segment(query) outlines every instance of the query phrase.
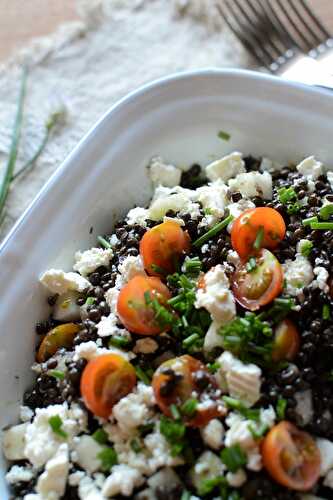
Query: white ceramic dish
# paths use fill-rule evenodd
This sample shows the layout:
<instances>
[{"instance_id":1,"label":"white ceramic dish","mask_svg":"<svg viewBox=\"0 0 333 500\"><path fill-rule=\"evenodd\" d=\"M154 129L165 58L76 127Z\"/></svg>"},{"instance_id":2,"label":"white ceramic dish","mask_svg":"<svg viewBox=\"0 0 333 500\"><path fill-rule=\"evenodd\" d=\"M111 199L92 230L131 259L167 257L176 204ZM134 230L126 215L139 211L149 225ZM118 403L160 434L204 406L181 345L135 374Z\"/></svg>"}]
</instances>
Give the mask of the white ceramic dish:
<instances>
[{"instance_id":1,"label":"white ceramic dish","mask_svg":"<svg viewBox=\"0 0 333 500\"><path fill-rule=\"evenodd\" d=\"M0 282L1 298L0 315L1 333L0 356L0 428L16 421L22 394L31 381L30 366L33 360L34 323L48 314L38 278L42 271L52 266L70 267L74 251L92 246L98 234L111 230L115 217L135 205L149 200L149 183L144 169L152 155L160 154L171 162L185 166L195 162L208 163L213 158L235 149L259 155L263 154L279 161L297 160L312 153L332 167L333 149L332 132L333 94L256 73L237 70L206 70L168 77L148 85L129 95L112 108L86 136L49 181L22 217L0 248ZM0 499L5 500L8 496L3 471L0 478ZM221 129L232 134L228 143L217 138L217 132Z\"/></svg>"}]
</instances>

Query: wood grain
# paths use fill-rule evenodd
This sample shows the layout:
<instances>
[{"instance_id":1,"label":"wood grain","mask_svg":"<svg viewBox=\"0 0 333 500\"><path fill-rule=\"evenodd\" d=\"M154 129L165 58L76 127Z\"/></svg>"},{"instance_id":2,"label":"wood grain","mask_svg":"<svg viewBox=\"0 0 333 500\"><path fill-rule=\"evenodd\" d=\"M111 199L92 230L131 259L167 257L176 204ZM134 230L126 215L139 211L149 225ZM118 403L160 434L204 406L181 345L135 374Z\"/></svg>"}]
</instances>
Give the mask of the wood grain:
<instances>
[{"instance_id":1,"label":"wood grain","mask_svg":"<svg viewBox=\"0 0 333 500\"><path fill-rule=\"evenodd\" d=\"M4 60L10 56L14 51L24 46L28 41L37 36L41 36L46 35L54 31L58 25L64 22L77 19L77 15L75 9L75 0L0 0L0 60ZM329 29L333 32L333 0L307 0L317 14L318 13ZM265 0L274 2L276 0Z\"/></svg>"}]
</instances>

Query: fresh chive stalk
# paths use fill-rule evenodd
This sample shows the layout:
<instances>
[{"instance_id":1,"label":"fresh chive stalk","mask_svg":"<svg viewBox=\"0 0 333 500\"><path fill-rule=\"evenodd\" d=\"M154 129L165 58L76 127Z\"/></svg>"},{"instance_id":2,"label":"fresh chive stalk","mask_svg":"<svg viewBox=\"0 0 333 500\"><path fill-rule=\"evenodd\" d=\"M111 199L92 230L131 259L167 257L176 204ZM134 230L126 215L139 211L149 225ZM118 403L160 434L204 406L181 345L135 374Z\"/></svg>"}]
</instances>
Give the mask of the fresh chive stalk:
<instances>
[{"instance_id":1,"label":"fresh chive stalk","mask_svg":"<svg viewBox=\"0 0 333 500\"><path fill-rule=\"evenodd\" d=\"M229 133L222 130L221 129L218 133L218 137L223 140L228 141L230 140L231 136Z\"/></svg>"},{"instance_id":2,"label":"fresh chive stalk","mask_svg":"<svg viewBox=\"0 0 333 500\"><path fill-rule=\"evenodd\" d=\"M59 415L55 415L51 417L50 417L48 421L51 428L54 433L60 437L65 439L69 436L68 435L62 428L63 422L60 416Z\"/></svg>"},{"instance_id":3,"label":"fresh chive stalk","mask_svg":"<svg viewBox=\"0 0 333 500\"><path fill-rule=\"evenodd\" d=\"M147 373L139 366L137 366L139 365L135 366L135 371L138 378L147 385L150 385L151 380Z\"/></svg>"},{"instance_id":4,"label":"fresh chive stalk","mask_svg":"<svg viewBox=\"0 0 333 500\"><path fill-rule=\"evenodd\" d=\"M324 220L328 220L331 215L333 215L333 204L327 204L323 206L322 206L319 212L319 214L320 218Z\"/></svg>"},{"instance_id":5,"label":"fresh chive stalk","mask_svg":"<svg viewBox=\"0 0 333 500\"><path fill-rule=\"evenodd\" d=\"M65 377L65 373L63 371L57 370L53 369L55 370L50 370L46 373L48 373L48 375L60 380L64 380Z\"/></svg>"},{"instance_id":6,"label":"fresh chive stalk","mask_svg":"<svg viewBox=\"0 0 333 500\"><path fill-rule=\"evenodd\" d=\"M307 225L311 225L313 223L318 222L318 220L317 216L313 216L313 217L306 218L302 220L302 225L306 226Z\"/></svg>"},{"instance_id":7,"label":"fresh chive stalk","mask_svg":"<svg viewBox=\"0 0 333 500\"><path fill-rule=\"evenodd\" d=\"M329 304L324 304L322 310L322 318L325 320L329 320L331 316L331 313Z\"/></svg>"},{"instance_id":8,"label":"fresh chive stalk","mask_svg":"<svg viewBox=\"0 0 333 500\"><path fill-rule=\"evenodd\" d=\"M253 248L256 250L258 250L261 248L264 236L264 227L262 226L260 226L257 233L256 238L253 244Z\"/></svg>"},{"instance_id":9,"label":"fresh chive stalk","mask_svg":"<svg viewBox=\"0 0 333 500\"><path fill-rule=\"evenodd\" d=\"M105 445L108 441L108 436L104 429L100 428L99 428L92 434L92 438L98 443L102 445Z\"/></svg>"},{"instance_id":10,"label":"fresh chive stalk","mask_svg":"<svg viewBox=\"0 0 333 500\"><path fill-rule=\"evenodd\" d=\"M175 404L171 404L169 408L172 416L175 420L179 420L181 417L180 411L179 410Z\"/></svg>"},{"instance_id":11,"label":"fresh chive stalk","mask_svg":"<svg viewBox=\"0 0 333 500\"><path fill-rule=\"evenodd\" d=\"M110 243L103 237L102 236L98 236L97 239L101 246L102 246L106 249L110 249L112 248Z\"/></svg>"},{"instance_id":12,"label":"fresh chive stalk","mask_svg":"<svg viewBox=\"0 0 333 500\"><path fill-rule=\"evenodd\" d=\"M193 246L196 247L200 247L207 241L213 237L218 234L233 220L233 216L231 214L228 216L222 221L214 226L208 231L193 242Z\"/></svg>"},{"instance_id":13,"label":"fresh chive stalk","mask_svg":"<svg viewBox=\"0 0 333 500\"><path fill-rule=\"evenodd\" d=\"M276 413L279 420L283 420L285 417L285 413L287 405L287 400L283 398L279 397L281 398L278 398L276 409Z\"/></svg>"},{"instance_id":14,"label":"fresh chive stalk","mask_svg":"<svg viewBox=\"0 0 333 500\"><path fill-rule=\"evenodd\" d=\"M318 230L333 230L333 222L311 222L310 225L311 229Z\"/></svg>"},{"instance_id":15,"label":"fresh chive stalk","mask_svg":"<svg viewBox=\"0 0 333 500\"><path fill-rule=\"evenodd\" d=\"M124 348L128 347L131 343L131 339L128 338L120 335L115 335L111 337L109 341L109 345L112 346L120 348Z\"/></svg>"}]
</instances>

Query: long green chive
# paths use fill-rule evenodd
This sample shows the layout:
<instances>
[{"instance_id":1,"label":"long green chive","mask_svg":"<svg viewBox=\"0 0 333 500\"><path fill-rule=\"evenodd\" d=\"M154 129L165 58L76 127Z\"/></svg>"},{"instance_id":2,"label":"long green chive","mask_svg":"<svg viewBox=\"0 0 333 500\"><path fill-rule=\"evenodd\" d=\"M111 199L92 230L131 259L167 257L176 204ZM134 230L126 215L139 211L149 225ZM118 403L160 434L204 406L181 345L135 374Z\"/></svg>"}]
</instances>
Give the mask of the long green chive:
<instances>
[{"instance_id":1,"label":"long green chive","mask_svg":"<svg viewBox=\"0 0 333 500\"><path fill-rule=\"evenodd\" d=\"M198 274L201 270L202 266L202 262L200 261L199 257L195 257L191 259L186 259L184 263L185 271L186 273L191 274Z\"/></svg>"},{"instance_id":2,"label":"long green chive","mask_svg":"<svg viewBox=\"0 0 333 500\"><path fill-rule=\"evenodd\" d=\"M109 341L109 345L112 346L121 348L125 348L129 346L131 343L131 339L120 335L115 335L111 337Z\"/></svg>"},{"instance_id":3,"label":"long green chive","mask_svg":"<svg viewBox=\"0 0 333 500\"><path fill-rule=\"evenodd\" d=\"M250 257L248 263L247 261L246 267L247 271L251 273L252 272L257 268L256 260L255 257Z\"/></svg>"},{"instance_id":4,"label":"long green chive","mask_svg":"<svg viewBox=\"0 0 333 500\"><path fill-rule=\"evenodd\" d=\"M245 406L241 401L231 397L227 396L223 396L222 398L225 403L227 407L237 411L245 417L251 420L255 420L258 421L260 417L260 410L256 409L250 409Z\"/></svg>"},{"instance_id":5,"label":"long green chive","mask_svg":"<svg viewBox=\"0 0 333 500\"><path fill-rule=\"evenodd\" d=\"M333 230L333 222L314 222L310 224L311 229L318 230Z\"/></svg>"},{"instance_id":6,"label":"long green chive","mask_svg":"<svg viewBox=\"0 0 333 500\"><path fill-rule=\"evenodd\" d=\"M57 370L53 369L55 370L50 370L46 373L48 373L48 375L60 380L64 380L65 377L65 373L63 371Z\"/></svg>"},{"instance_id":7,"label":"long green chive","mask_svg":"<svg viewBox=\"0 0 333 500\"><path fill-rule=\"evenodd\" d=\"M135 371L138 378L147 385L150 385L151 380L150 379L147 373L139 366L135 366Z\"/></svg>"},{"instance_id":8,"label":"long green chive","mask_svg":"<svg viewBox=\"0 0 333 500\"><path fill-rule=\"evenodd\" d=\"M49 424L51 427L53 432L59 436L65 439L69 436L68 435L62 428L63 422L60 416L58 415L54 415L48 419Z\"/></svg>"},{"instance_id":9,"label":"long green chive","mask_svg":"<svg viewBox=\"0 0 333 500\"><path fill-rule=\"evenodd\" d=\"M228 141L230 140L231 136L230 134L222 130L221 129L218 133L218 137L223 140Z\"/></svg>"},{"instance_id":10,"label":"long green chive","mask_svg":"<svg viewBox=\"0 0 333 500\"><path fill-rule=\"evenodd\" d=\"M257 440L262 438L265 434L269 428L266 424L261 424L257 427L256 425L255 427L251 421L248 426L248 428L253 438Z\"/></svg>"},{"instance_id":11,"label":"long green chive","mask_svg":"<svg viewBox=\"0 0 333 500\"><path fill-rule=\"evenodd\" d=\"M277 402L276 409L276 413L279 420L283 420L285 417L285 413L287 405L287 400L283 398L279 397Z\"/></svg>"},{"instance_id":12,"label":"long green chive","mask_svg":"<svg viewBox=\"0 0 333 500\"><path fill-rule=\"evenodd\" d=\"M331 215L333 215L333 204L327 204L323 206L322 206L319 212L319 215L322 219L327 220L328 220Z\"/></svg>"},{"instance_id":13,"label":"long green chive","mask_svg":"<svg viewBox=\"0 0 333 500\"><path fill-rule=\"evenodd\" d=\"M233 216L231 214L222 221L214 226L208 231L203 235L193 242L193 246L196 247L200 247L207 241L211 238L219 233L233 220Z\"/></svg>"},{"instance_id":14,"label":"long green chive","mask_svg":"<svg viewBox=\"0 0 333 500\"><path fill-rule=\"evenodd\" d=\"M179 420L181 416L180 412L176 405L175 404L171 404L169 408L172 416L175 420Z\"/></svg>"},{"instance_id":15,"label":"long green chive","mask_svg":"<svg viewBox=\"0 0 333 500\"><path fill-rule=\"evenodd\" d=\"M97 454L97 458L101 461L101 469L104 473L105 472L109 471L112 467L118 463L117 453L114 449L110 447L106 447L101 451Z\"/></svg>"},{"instance_id":16,"label":"long green chive","mask_svg":"<svg viewBox=\"0 0 333 500\"><path fill-rule=\"evenodd\" d=\"M112 248L110 243L103 237L102 236L98 236L97 239L101 246L102 246L106 249L108 249Z\"/></svg>"},{"instance_id":17,"label":"long green chive","mask_svg":"<svg viewBox=\"0 0 333 500\"><path fill-rule=\"evenodd\" d=\"M310 217L302 220L302 225L307 226L305 225L309 225L315 222L318 222L318 220L317 216L312 216L314 217Z\"/></svg>"},{"instance_id":18,"label":"long green chive","mask_svg":"<svg viewBox=\"0 0 333 500\"><path fill-rule=\"evenodd\" d=\"M102 445L105 445L108 441L108 436L104 429L100 428L99 428L92 434L92 438L98 443Z\"/></svg>"},{"instance_id":19,"label":"long green chive","mask_svg":"<svg viewBox=\"0 0 333 500\"><path fill-rule=\"evenodd\" d=\"M231 472L235 472L247 463L247 457L245 453L241 448L239 444L229 447L224 448L221 453L221 460Z\"/></svg>"},{"instance_id":20,"label":"long green chive","mask_svg":"<svg viewBox=\"0 0 333 500\"><path fill-rule=\"evenodd\" d=\"M209 363L206 365L208 370L212 373L216 373L221 366L222 365L218 362L212 362L214 363Z\"/></svg>"},{"instance_id":21,"label":"long green chive","mask_svg":"<svg viewBox=\"0 0 333 500\"><path fill-rule=\"evenodd\" d=\"M322 317L325 321L326 320L330 319L331 314L330 311L330 306L328 304L324 304L322 310Z\"/></svg>"},{"instance_id":22,"label":"long green chive","mask_svg":"<svg viewBox=\"0 0 333 500\"><path fill-rule=\"evenodd\" d=\"M261 247L263 241L264 235L264 227L262 226L260 226L257 233L256 238L253 244L253 248L256 250L259 250Z\"/></svg>"},{"instance_id":23,"label":"long green chive","mask_svg":"<svg viewBox=\"0 0 333 500\"><path fill-rule=\"evenodd\" d=\"M279 189L278 189L277 193L278 193L279 200L282 204L286 204L290 201L296 199L297 199L297 195L293 188L291 187L287 188L283 187Z\"/></svg>"},{"instance_id":24,"label":"long green chive","mask_svg":"<svg viewBox=\"0 0 333 500\"><path fill-rule=\"evenodd\" d=\"M222 476L218 476L213 478L204 480L200 483L198 490L198 492L201 496L205 496L210 493L217 487L222 485L226 485L226 479Z\"/></svg>"},{"instance_id":25,"label":"long green chive","mask_svg":"<svg viewBox=\"0 0 333 500\"><path fill-rule=\"evenodd\" d=\"M26 88L28 72L27 68L24 68L23 71L16 115L12 137L11 142L9 155L5 169L3 180L0 190L0 214L1 216L9 193L9 188L13 177L14 171L15 166L17 158L19 141L20 141L21 132L23 116L24 100L25 100Z\"/></svg>"},{"instance_id":26,"label":"long green chive","mask_svg":"<svg viewBox=\"0 0 333 500\"><path fill-rule=\"evenodd\" d=\"M162 415L160 422L160 431L169 443L175 442L181 440L185 435L186 430L185 426L182 422L173 420Z\"/></svg>"},{"instance_id":27,"label":"long green chive","mask_svg":"<svg viewBox=\"0 0 333 500\"><path fill-rule=\"evenodd\" d=\"M308 257L311 253L313 248L313 244L312 242L308 240L304 240L302 244L300 249L301 253L304 257Z\"/></svg>"},{"instance_id":28,"label":"long green chive","mask_svg":"<svg viewBox=\"0 0 333 500\"><path fill-rule=\"evenodd\" d=\"M191 398L184 402L180 409L181 413L186 416L189 417L193 417L195 414L197 410L198 403L197 399L193 398Z\"/></svg>"},{"instance_id":29,"label":"long green chive","mask_svg":"<svg viewBox=\"0 0 333 500\"><path fill-rule=\"evenodd\" d=\"M195 333L191 335L183 340L182 343L183 347L187 348L191 346L200 338L199 334Z\"/></svg>"},{"instance_id":30,"label":"long green chive","mask_svg":"<svg viewBox=\"0 0 333 500\"><path fill-rule=\"evenodd\" d=\"M85 305L90 306L88 305L93 305L95 303L96 299L95 297L87 297L86 302L85 300Z\"/></svg>"}]
</instances>

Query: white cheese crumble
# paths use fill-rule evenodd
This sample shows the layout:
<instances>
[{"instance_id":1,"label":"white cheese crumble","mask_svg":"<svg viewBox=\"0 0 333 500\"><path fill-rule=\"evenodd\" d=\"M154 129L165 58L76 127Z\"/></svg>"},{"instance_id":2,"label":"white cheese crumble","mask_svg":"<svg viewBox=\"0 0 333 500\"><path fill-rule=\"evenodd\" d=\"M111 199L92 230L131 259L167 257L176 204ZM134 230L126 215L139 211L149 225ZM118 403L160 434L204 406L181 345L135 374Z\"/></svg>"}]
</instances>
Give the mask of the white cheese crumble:
<instances>
[{"instance_id":1,"label":"white cheese crumble","mask_svg":"<svg viewBox=\"0 0 333 500\"><path fill-rule=\"evenodd\" d=\"M29 424L28 422L24 423L13 426L7 430L4 431L3 436L3 451L5 456L7 460L22 460L26 458L25 453L25 448L26 440L25 436L27 428Z\"/></svg>"},{"instance_id":2,"label":"white cheese crumble","mask_svg":"<svg viewBox=\"0 0 333 500\"><path fill-rule=\"evenodd\" d=\"M333 171L328 171L326 175L327 175L327 179L330 185L332 190L333 190Z\"/></svg>"},{"instance_id":3,"label":"white cheese crumble","mask_svg":"<svg viewBox=\"0 0 333 500\"><path fill-rule=\"evenodd\" d=\"M207 450L200 455L190 473L191 479L197 491L199 491L203 481L218 477L219 476L223 476L225 470L225 466L220 459L216 454L212 452Z\"/></svg>"},{"instance_id":4,"label":"white cheese crumble","mask_svg":"<svg viewBox=\"0 0 333 500\"><path fill-rule=\"evenodd\" d=\"M262 173L256 172L250 172L246 173L242 173L237 175L235 179L230 179L228 183L232 191L236 191L241 193L242 197L246 198L258 196L264 199L268 200L272 200L272 178L270 173L266 172Z\"/></svg>"},{"instance_id":5,"label":"white cheese crumble","mask_svg":"<svg viewBox=\"0 0 333 500\"><path fill-rule=\"evenodd\" d=\"M105 496L101 494L100 490L98 488L95 480L88 476L84 476L80 481L78 491L80 499L81 500L105 500Z\"/></svg>"},{"instance_id":6,"label":"white cheese crumble","mask_svg":"<svg viewBox=\"0 0 333 500\"><path fill-rule=\"evenodd\" d=\"M261 376L261 369L254 364L245 364L228 351L224 351L217 361L221 365L217 372L216 377L222 389L226 389L230 396L239 399L248 406L254 405L260 398Z\"/></svg>"},{"instance_id":7,"label":"white cheese crumble","mask_svg":"<svg viewBox=\"0 0 333 500\"><path fill-rule=\"evenodd\" d=\"M214 224L215 222L223 217L228 200L227 195L228 191L228 187L220 180L216 180L216 181L204 186L200 187L196 190L197 194L197 199L201 204L205 213L207 213L205 218L207 223L210 225Z\"/></svg>"},{"instance_id":8,"label":"white cheese crumble","mask_svg":"<svg viewBox=\"0 0 333 500\"><path fill-rule=\"evenodd\" d=\"M204 307L211 315L213 320L221 324L224 324L233 319L236 313L235 301L232 293L229 287L230 286L229 281L223 269L222 265L219 264L207 272L204 277L205 285L205 289L199 288L196 294L196 298L195 307L198 308Z\"/></svg>"},{"instance_id":9,"label":"white cheese crumble","mask_svg":"<svg viewBox=\"0 0 333 500\"><path fill-rule=\"evenodd\" d=\"M75 263L73 267L74 270L79 272L82 276L86 276L95 271L99 267L103 266L107 267L113 257L113 253L112 249L93 248L83 252L79 251L75 253Z\"/></svg>"},{"instance_id":10,"label":"white cheese crumble","mask_svg":"<svg viewBox=\"0 0 333 500\"><path fill-rule=\"evenodd\" d=\"M246 172L245 168L245 164L242 158L242 154L239 152L233 152L226 156L207 165L205 169L208 180L214 181L220 178L223 182L227 182L230 178L234 177L239 174Z\"/></svg>"},{"instance_id":11,"label":"white cheese crumble","mask_svg":"<svg viewBox=\"0 0 333 500\"><path fill-rule=\"evenodd\" d=\"M143 262L140 255L137 256L128 256L119 264L118 268L119 274L120 272L121 279L117 278L117 283L122 285L126 283L136 276L140 275L143 276L147 276L144 269Z\"/></svg>"},{"instance_id":12,"label":"white cheese crumble","mask_svg":"<svg viewBox=\"0 0 333 500\"><path fill-rule=\"evenodd\" d=\"M255 208L255 204L250 200L246 199L242 199L237 202L229 204L228 206L229 214L233 216L233 220L228 224L227 229L228 232L231 233L232 227L235 220L246 210L250 209Z\"/></svg>"},{"instance_id":13,"label":"white cheese crumble","mask_svg":"<svg viewBox=\"0 0 333 500\"><path fill-rule=\"evenodd\" d=\"M154 395L152 387L139 382L138 386L134 389L134 391L121 399L113 408L113 417L118 421L118 425L120 429L124 434L131 433L132 430L145 423L152 414L151 410L155 403Z\"/></svg>"},{"instance_id":14,"label":"white cheese crumble","mask_svg":"<svg viewBox=\"0 0 333 500\"><path fill-rule=\"evenodd\" d=\"M105 482L102 488L102 495L109 497L115 496L120 494L126 496L131 496L135 488L141 486L145 480L138 470L123 464L113 466L110 476L107 477Z\"/></svg>"},{"instance_id":15,"label":"white cheese crumble","mask_svg":"<svg viewBox=\"0 0 333 500\"><path fill-rule=\"evenodd\" d=\"M218 334L218 331L221 325L215 321L212 321L212 322L205 336L204 340L204 344L203 348L206 353L210 353L216 347L223 347L223 340L222 336Z\"/></svg>"},{"instance_id":16,"label":"white cheese crumble","mask_svg":"<svg viewBox=\"0 0 333 500\"><path fill-rule=\"evenodd\" d=\"M154 157L151 161L149 168L150 178L155 186L162 185L168 187L173 187L180 184L182 170L172 165L165 163L161 157Z\"/></svg>"},{"instance_id":17,"label":"white cheese crumble","mask_svg":"<svg viewBox=\"0 0 333 500\"><path fill-rule=\"evenodd\" d=\"M65 272L61 270L51 269L42 274L40 281L51 293L60 295L65 293L69 291L75 291L82 292L91 286L89 281L83 277L79 274L74 272Z\"/></svg>"},{"instance_id":18,"label":"white cheese crumble","mask_svg":"<svg viewBox=\"0 0 333 500\"><path fill-rule=\"evenodd\" d=\"M306 389L308 390L296 392L294 396L296 400L296 405L295 410L300 420L302 426L304 426L310 423L312 419L314 411L313 408L312 393L311 389Z\"/></svg>"},{"instance_id":19,"label":"white cheese crumble","mask_svg":"<svg viewBox=\"0 0 333 500\"><path fill-rule=\"evenodd\" d=\"M103 347L99 347L94 341L87 341L75 346L75 350L73 358L75 362L79 359L85 359L88 361L94 359L100 355L113 353L121 356L128 360L132 359L136 356L130 351L124 351L115 347L110 348L108 349Z\"/></svg>"},{"instance_id":20,"label":"white cheese crumble","mask_svg":"<svg viewBox=\"0 0 333 500\"><path fill-rule=\"evenodd\" d=\"M247 478L246 471L245 473L244 469L240 468L235 473L229 472L226 474L226 478L229 485L236 488L239 488L246 482Z\"/></svg>"},{"instance_id":21,"label":"white cheese crumble","mask_svg":"<svg viewBox=\"0 0 333 500\"><path fill-rule=\"evenodd\" d=\"M126 223L131 226L138 225L144 227L148 226L146 221L149 217L149 211L146 209L142 207L135 207L129 211L126 217Z\"/></svg>"},{"instance_id":22,"label":"white cheese crumble","mask_svg":"<svg viewBox=\"0 0 333 500\"><path fill-rule=\"evenodd\" d=\"M203 440L206 445L215 450L221 449L223 443L224 433L224 429L223 425L220 420L216 419L211 419L208 424L201 428L200 427L200 432Z\"/></svg>"},{"instance_id":23,"label":"white cheese crumble","mask_svg":"<svg viewBox=\"0 0 333 500\"><path fill-rule=\"evenodd\" d=\"M171 217L165 216L163 218L163 222L173 222L177 224L182 227L185 226L185 223L183 219L175 217Z\"/></svg>"},{"instance_id":24,"label":"white cheese crumble","mask_svg":"<svg viewBox=\"0 0 333 500\"><path fill-rule=\"evenodd\" d=\"M110 313L107 317L103 316L98 324L96 325L97 329L97 334L101 337L106 337L116 335L120 335L130 339L130 333L123 328L117 326L117 321L118 321L117 317L114 313Z\"/></svg>"},{"instance_id":25,"label":"white cheese crumble","mask_svg":"<svg viewBox=\"0 0 333 500\"><path fill-rule=\"evenodd\" d=\"M285 284L285 291L288 295L295 296L301 296L303 288L309 285L312 281L314 277L312 268L311 264L307 258L301 255L297 254L295 260L288 259L282 265L284 274Z\"/></svg>"},{"instance_id":26,"label":"white cheese crumble","mask_svg":"<svg viewBox=\"0 0 333 500\"><path fill-rule=\"evenodd\" d=\"M84 478L85 474L83 471L75 471L69 475L68 480L70 486L77 486L79 485L81 480Z\"/></svg>"},{"instance_id":27,"label":"white cheese crumble","mask_svg":"<svg viewBox=\"0 0 333 500\"><path fill-rule=\"evenodd\" d=\"M329 488L333 489L333 470L330 470L325 477L323 483L323 485Z\"/></svg>"},{"instance_id":28,"label":"white cheese crumble","mask_svg":"<svg viewBox=\"0 0 333 500\"><path fill-rule=\"evenodd\" d=\"M316 180L319 176L323 174L323 164L319 161L316 160L314 156L309 156L299 163L296 167L297 171L305 177L310 179L312 180Z\"/></svg>"},{"instance_id":29,"label":"white cheese crumble","mask_svg":"<svg viewBox=\"0 0 333 500\"><path fill-rule=\"evenodd\" d=\"M329 291L329 286L327 282L329 275L328 271L323 267L321 266L318 266L314 267L313 272L316 277L313 281L312 283L312 287L320 289L326 293L330 292Z\"/></svg>"},{"instance_id":30,"label":"white cheese crumble","mask_svg":"<svg viewBox=\"0 0 333 500\"><path fill-rule=\"evenodd\" d=\"M333 469L333 442L323 438L317 438L316 441L317 446L319 450L321 456L320 473L321 476L325 476L328 472L329 470Z\"/></svg>"},{"instance_id":31,"label":"white cheese crumble","mask_svg":"<svg viewBox=\"0 0 333 500\"><path fill-rule=\"evenodd\" d=\"M137 340L133 349L133 352L136 353L150 354L154 352L158 349L159 345L158 344L153 338L147 337L142 339Z\"/></svg>"},{"instance_id":32,"label":"white cheese crumble","mask_svg":"<svg viewBox=\"0 0 333 500\"><path fill-rule=\"evenodd\" d=\"M23 422L30 422L34 415L34 412L29 407L25 406L21 406L20 409L20 420Z\"/></svg>"},{"instance_id":33,"label":"white cheese crumble","mask_svg":"<svg viewBox=\"0 0 333 500\"><path fill-rule=\"evenodd\" d=\"M195 219L200 215L200 206L196 201L197 195L196 191L194 191L177 186L174 188L168 188L161 186L156 188L153 199L149 208L149 218L156 221L162 220L163 218L169 210L180 213L180 215L190 213L192 218Z\"/></svg>"},{"instance_id":34,"label":"white cheese crumble","mask_svg":"<svg viewBox=\"0 0 333 500\"><path fill-rule=\"evenodd\" d=\"M74 447L75 455L74 453L75 460L83 469L90 473L97 471L101 467L101 462L97 455L104 449L94 438L89 435L83 435L75 439Z\"/></svg>"},{"instance_id":35,"label":"white cheese crumble","mask_svg":"<svg viewBox=\"0 0 333 500\"><path fill-rule=\"evenodd\" d=\"M65 443L60 445L54 457L49 460L46 464L44 472L39 477L37 482L36 491L40 494L42 498L50 498L52 494L52 499L57 500L63 497L65 492L69 468L68 445Z\"/></svg>"},{"instance_id":36,"label":"white cheese crumble","mask_svg":"<svg viewBox=\"0 0 333 500\"><path fill-rule=\"evenodd\" d=\"M117 314L117 305L118 297L120 292L118 288L114 287L107 290L107 292L105 294L105 299L110 308L111 313L116 314Z\"/></svg>"},{"instance_id":37,"label":"white cheese crumble","mask_svg":"<svg viewBox=\"0 0 333 500\"><path fill-rule=\"evenodd\" d=\"M9 484L14 484L18 482L29 482L34 476L34 474L31 468L17 465L13 465L7 473L6 475L6 479Z\"/></svg>"}]
</instances>

